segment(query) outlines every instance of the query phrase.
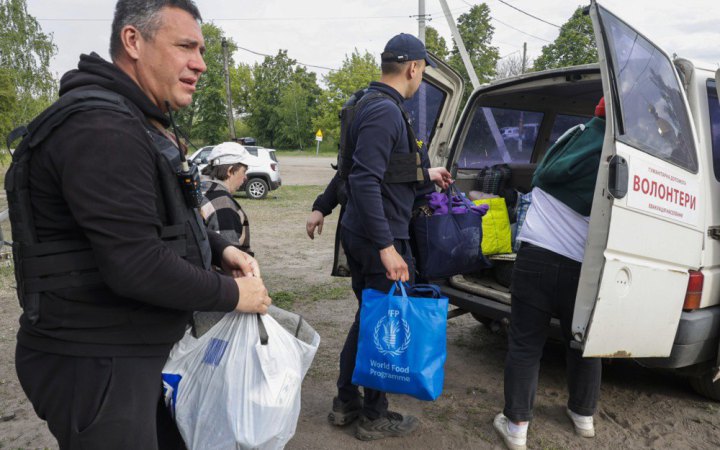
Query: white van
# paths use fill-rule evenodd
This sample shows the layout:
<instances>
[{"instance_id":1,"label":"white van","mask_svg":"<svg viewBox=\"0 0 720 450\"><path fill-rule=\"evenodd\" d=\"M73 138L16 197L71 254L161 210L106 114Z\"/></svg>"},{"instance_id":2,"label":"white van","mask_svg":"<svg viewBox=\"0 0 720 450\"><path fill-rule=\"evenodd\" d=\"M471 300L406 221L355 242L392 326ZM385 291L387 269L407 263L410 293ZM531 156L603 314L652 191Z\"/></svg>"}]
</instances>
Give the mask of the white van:
<instances>
[{"instance_id":1,"label":"white van","mask_svg":"<svg viewBox=\"0 0 720 450\"><path fill-rule=\"evenodd\" d=\"M526 74L481 86L472 93L453 132L452 126L462 88L460 80L446 65L427 69L419 100L409 103L418 133L428 144L433 165L447 164L462 191L476 190L478 170L503 163L511 170L506 192L528 192L535 167L552 143L569 127L590 120L600 97L605 97L607 125L573 322L574 343L587 357L632 358L644 365L675 370L690 377L692 386L701 394L720 401L720 382L712 383L718 372L720 325L720 111L715 70L683 59L674 59L593 0L589 8L595 31L600 63ZM458 308L451 316L470 311L480 322L508 321L511 306L508 280L515 254L492 256L495 267L473 274L439 281L444 292ZM538 124L534 138L512 143L504 138L503 127L517 126L519 114L525 123Z\"/></svg>"}]
</instances>

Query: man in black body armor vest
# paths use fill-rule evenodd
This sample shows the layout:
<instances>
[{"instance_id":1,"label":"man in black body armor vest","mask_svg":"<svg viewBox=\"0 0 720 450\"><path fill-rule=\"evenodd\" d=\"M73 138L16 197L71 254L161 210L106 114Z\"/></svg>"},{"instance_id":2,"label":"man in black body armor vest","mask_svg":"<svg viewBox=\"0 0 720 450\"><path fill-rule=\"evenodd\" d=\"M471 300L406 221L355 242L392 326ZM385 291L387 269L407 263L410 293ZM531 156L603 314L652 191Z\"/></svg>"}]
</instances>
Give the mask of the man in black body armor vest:
<instances>
[{"instance_id":1,"label":"man in black body armor vest","mask_svg":"<svg viewBox=\"0 0 720 450\"><path fill-rule=\"evenodd\" d=\"M361 99L348 134L348 140L353 147L351 164L343 165L343 158L339 158L338 179L342 176L341 171L349 167L346 184L347 202L342 220L342 244L348 259L353 289L360 305L364 288L371 288L386 292L396 280L412 281L414 272L409 240L409 224L416 197L427 190L428 184L434 182L444 189L451 182L450 173L443 167L426 168L423 155L402 105L403 100L412 97L419 88L426 64L433 65L422 42L410 34L399 34L388 42L382 55L382 74L379 82L372 82ZM340 372L337 383L338 393L328 418L334 425L347 425L359 418L356 433L357 439L370 440L407 435L418 427L418 419L390 411L385 393L366 388L361 398L358 387L351 383L357 350L359 325L359 306L340 357Z\"/></svg>"},{"instance_id":2,"label":"man in black body armor vest","mask_svg":"<svg viewBox=\"0 0 720 450\"><path fill-rule=\"evenodd\" d=\"M172 428L162 426L165 410L159 407L161 395L161 371L173 344L182 337L193 311L234 311L266 314L270 301L255 260L226 242L219 235L206 233L190 195L185 195L179 181L185 170L174 137L167 130L170 113L190 104L200 75L207 70L203 60L204 42L199 23L200 15L192 0L119 0L116 6L110 45L111 63L94 54L82 55L77 69L64 74L60 87L60 101L28 126L30 132L19 148L31 156L23 167L17 150L6 182L13 226L18 293L23 306L16 355L17 375L38 416L46 421L61 448L146 449L183 447L181 442L168 442ZM222 268L226 274L208 270L211 263ZM33 175L20 183L24 170Z\"/></svg>"}]
</instances>

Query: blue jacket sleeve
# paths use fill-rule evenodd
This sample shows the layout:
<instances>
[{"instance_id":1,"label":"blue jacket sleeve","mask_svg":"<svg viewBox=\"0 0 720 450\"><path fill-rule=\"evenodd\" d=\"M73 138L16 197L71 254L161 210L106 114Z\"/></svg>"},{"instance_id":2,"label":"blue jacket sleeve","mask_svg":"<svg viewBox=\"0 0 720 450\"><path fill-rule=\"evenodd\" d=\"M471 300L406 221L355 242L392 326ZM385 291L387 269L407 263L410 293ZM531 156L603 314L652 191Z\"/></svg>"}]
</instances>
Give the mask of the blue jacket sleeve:
<instances>
[{"instance_id":1,"label":"blue jacket sleeve","mask_svg":"<svg viewBox=\"0 0 720 450\"><path fill-rule=\"evenodd\" d=\"M335 207L340 203L337 197L338 186L341 181L339 177L336 173L322 194L317 197L312 206L312 211L320 211L325 216L330 215Z\"/></svg>"}]
</instances>

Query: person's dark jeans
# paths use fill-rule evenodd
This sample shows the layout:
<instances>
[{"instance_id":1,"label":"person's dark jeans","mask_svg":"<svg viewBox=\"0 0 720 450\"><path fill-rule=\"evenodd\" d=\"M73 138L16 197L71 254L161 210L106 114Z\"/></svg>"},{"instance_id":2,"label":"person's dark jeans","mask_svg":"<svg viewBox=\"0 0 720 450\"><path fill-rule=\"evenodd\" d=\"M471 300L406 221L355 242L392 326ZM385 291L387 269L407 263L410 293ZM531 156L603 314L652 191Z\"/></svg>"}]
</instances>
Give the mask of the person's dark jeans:
<instances>
[{"instance_id":1,"label":"person's dark jeans","mask_svg":"<svg viewBox=\"0 0 720 450\"><path fill-rule=\"evenodd\" d=\"M172 419L159 408L162 388L161 372L167 356L145 357L77 357L45 353L17 345L16 350L16 369L21 386L31 402L39 418L46 421L49 429L57 440L60 449L185 449Z\"/></svg>"},{"instance_id":2,"label":"person's dark jeans","mask_svg":"<svg viewBox=\"0 0 720 450\"><path fill-rule=\"evenodd\" d=\"M512 307L504 381L505 407L503 412L512 422L530 421L537 388L540 361L553 314L559 318L566 348L567 380L569 395L568 408L575 413L586 416L593 415L596 409L601 381L601 360L597 358L583 358L581 351L568 347L572 338L571 329L576 294L580 275L581 263L542 248L523 244L517 255L512 276Z\"/></svg>"},{"instance_id":3,"label":"person's dark jeans","mask_svg":"<svg viewBox=\"0 0 720 450\"><path fill-rule=\"evenodd\" d=\"M340 356L340 371L337 383L339 399L346 403L360 396L358 386L352 384L352 376L355 366L359 334L360 307L362 302L362 292L365 287L387 292L394 282L386 277L386 271L381 261L379 252L370 241L346 229L342 229L342 244L346 254L350 268L352 284L352 288L358 300L358 309L355 315L354 321L350 329ZM362 414L372 420L385 415L388 408L386 393L364 387L364 398ZM408 240L396 240L394 244L396 249L408 265L412 285L414 270L412 256Z\"/></svg>"}]
</instances>

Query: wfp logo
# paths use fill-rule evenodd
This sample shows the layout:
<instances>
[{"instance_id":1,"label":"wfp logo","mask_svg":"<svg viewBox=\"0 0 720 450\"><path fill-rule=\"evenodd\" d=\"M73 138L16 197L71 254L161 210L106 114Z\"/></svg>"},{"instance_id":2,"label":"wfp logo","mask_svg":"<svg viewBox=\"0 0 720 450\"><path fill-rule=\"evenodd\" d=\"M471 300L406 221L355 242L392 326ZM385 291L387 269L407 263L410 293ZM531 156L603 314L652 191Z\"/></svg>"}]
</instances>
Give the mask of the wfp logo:
<instances>
[{"instance_id":1,"label":"wfp logo","mask_svg":"<svg viewBox=\"0 0 720 450\"><path fill-rule=\"evenodd\" d=\"M374 329L374 343L378 351L383 355L398 356L405 352L411 341L411 332L410 327L407 321L399 317L400 310L389 310L387 316L383 316L377 323Z\"/></svg>"}]
</instances>

